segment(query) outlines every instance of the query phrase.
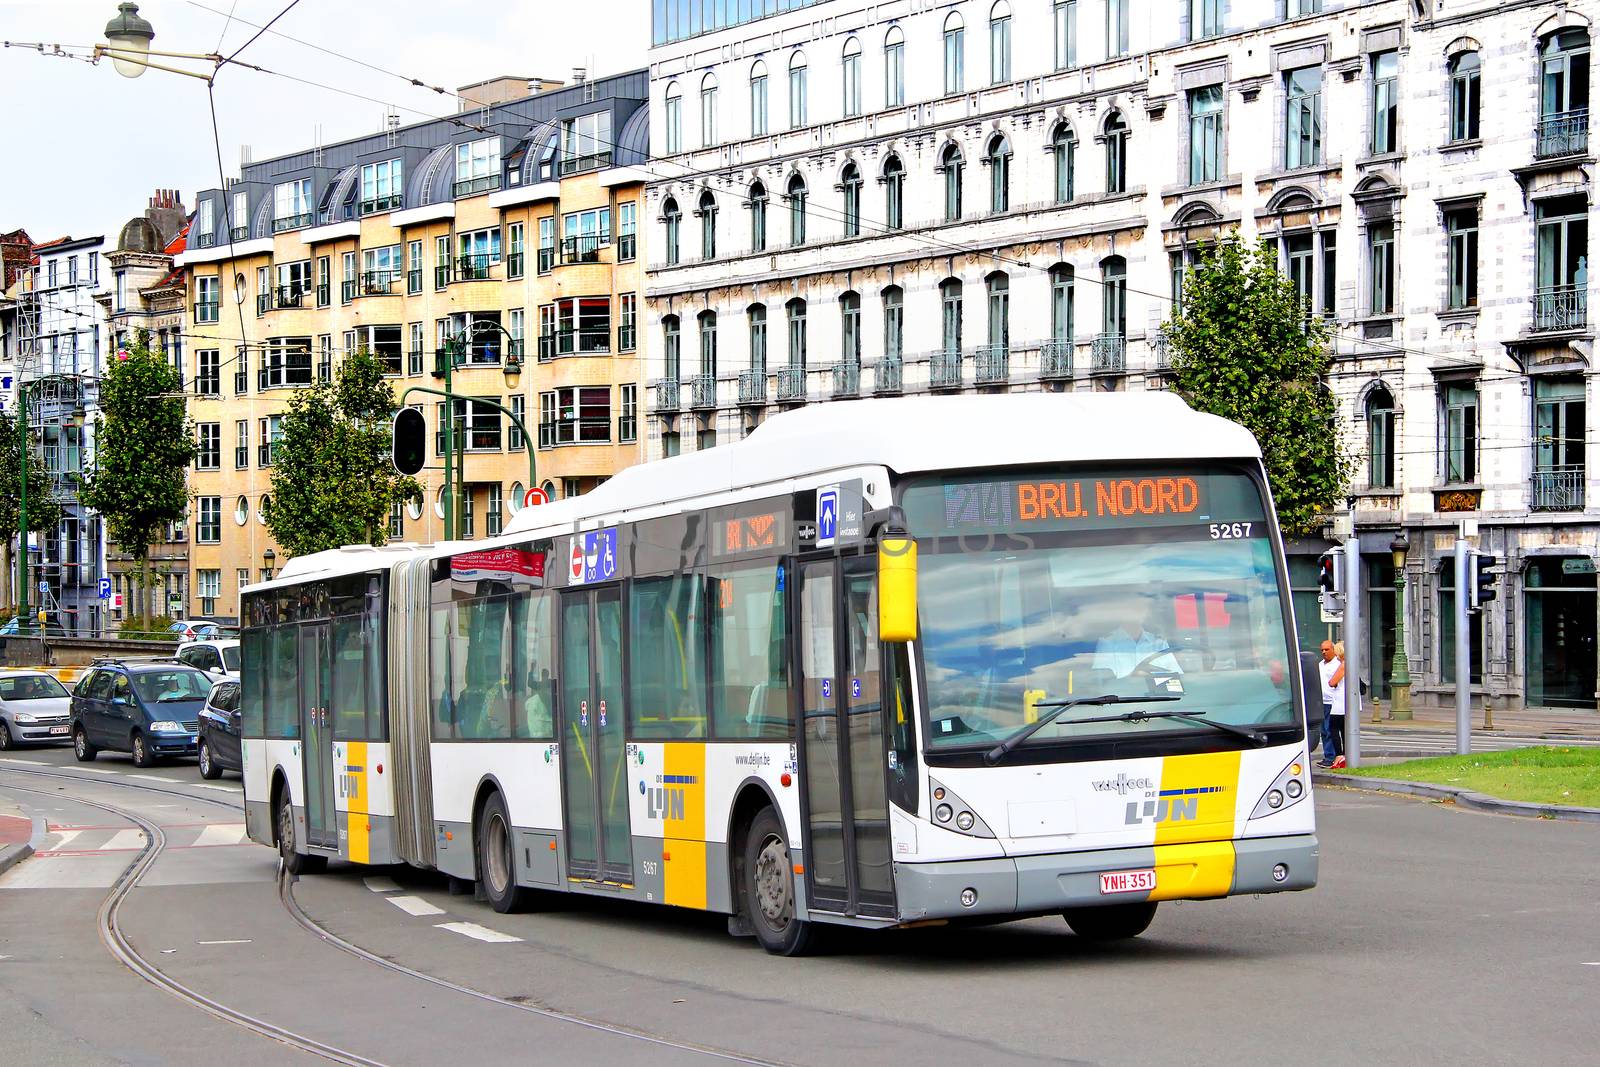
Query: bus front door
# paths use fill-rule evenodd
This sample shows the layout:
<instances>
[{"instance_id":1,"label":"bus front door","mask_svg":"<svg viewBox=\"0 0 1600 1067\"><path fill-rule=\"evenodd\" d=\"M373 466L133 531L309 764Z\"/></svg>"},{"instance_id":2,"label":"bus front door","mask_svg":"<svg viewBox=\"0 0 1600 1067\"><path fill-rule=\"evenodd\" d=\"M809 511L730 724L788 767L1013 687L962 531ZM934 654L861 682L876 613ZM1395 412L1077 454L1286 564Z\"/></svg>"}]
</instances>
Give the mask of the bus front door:
<instances>
[{"instance_id":1,"label":"bus front door","mask_svg":"<svg viewBox=\"0 0 1600 1067\"><path fill-rule=\"evenodd\" d=\"M807 818L806 863L808 899L814 908L854 915L893 916L894 904L887 804L886 745L881 687L881 657L877 634L876 581L870 558L802 562L797 633L803 716L803 778Z\"/></svg>"},{"instance_id":2,"label":"bus front door","mask_svg":"<svg viewBox=\"0 0 1600 1067\"><path fill-rule=\"evenodd\" d=\"M328 623L301 625L299 632L299 652L302 758L307 836L308 844L322 848L336 848L338 844L334 791L330 669L330 636Z\"/></svg>"},{"instance_id":3,"label":"bus front door","mask_svg":"<svg viewBox=\"0 0 1600 1067\"><path fill-rule=\"evenodd\" d=\"M570 877L632 885L631 836L625 767L625 733L622 676L620 590L612 588L566 594L562 604L561 767L565 800L568 869Z\"/></svg>"}]
</instances>

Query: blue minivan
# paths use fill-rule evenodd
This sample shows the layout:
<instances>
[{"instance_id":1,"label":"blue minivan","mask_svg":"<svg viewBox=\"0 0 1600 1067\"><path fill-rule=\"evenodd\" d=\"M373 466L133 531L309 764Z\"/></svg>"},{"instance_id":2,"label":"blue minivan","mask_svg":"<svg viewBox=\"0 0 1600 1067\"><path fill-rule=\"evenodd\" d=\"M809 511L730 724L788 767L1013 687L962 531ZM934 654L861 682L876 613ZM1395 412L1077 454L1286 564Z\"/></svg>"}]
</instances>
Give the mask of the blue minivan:
<instances>
[{"instance_id":1,"label":"blue minivan","mask_svg":"<svg viewBox=\"0 0 1600 1067\"><path fill-rule=\"evenodd\" d=\"M136 766L149 768L158 758L196 755L198 718L215 680L203 672L171 659L143 661L121 659L96 661L75 686L71 704L71 738L78 761L92 761L101 749L130 753Z\"/></svg>"}]
</instances>

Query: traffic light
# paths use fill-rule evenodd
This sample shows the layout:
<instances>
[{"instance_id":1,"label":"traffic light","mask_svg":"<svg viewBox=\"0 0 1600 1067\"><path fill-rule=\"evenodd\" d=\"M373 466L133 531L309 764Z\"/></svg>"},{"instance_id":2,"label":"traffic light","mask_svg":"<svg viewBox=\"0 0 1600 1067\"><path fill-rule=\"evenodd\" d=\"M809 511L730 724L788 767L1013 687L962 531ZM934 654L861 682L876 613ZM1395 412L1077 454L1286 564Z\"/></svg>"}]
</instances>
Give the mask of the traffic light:
<instances>
[{"instance_id":1,"label":"traffic light","mask_svg":"<svg viewBox=\"0 0 1600 1067\"><path fill-rule=\"evenodd\" d=\"M1491 554L1474 551L1469 555L1469 610L1478 611L1495 599L1500 575L1497 569L1501 562L1499 557Z\"/></svg>"},{"instance_id":2,"label":"traffic light","mask_svg":"<svg viewBox=\"0 0 1600 1067\"><path fill-rule=\"evenodd\" d=\"M426 419L420 410L410 407L402 407L394 414L392 436L392 460L397 471L403 475L414 476L422 470L426 463Z\"/></svg>"},{"instance_id":3,"label":"traffic light","mask_svg":"<svg viewBox=\"0 0 1600 1067\"><path fill-rule=\"evenodd\" d=\"M1343 615L1343 548L1337 548L1320 556L1318 562L1318 578L1320 606L1325 621L1337 619Z\"/></svg>"}]
</instances>

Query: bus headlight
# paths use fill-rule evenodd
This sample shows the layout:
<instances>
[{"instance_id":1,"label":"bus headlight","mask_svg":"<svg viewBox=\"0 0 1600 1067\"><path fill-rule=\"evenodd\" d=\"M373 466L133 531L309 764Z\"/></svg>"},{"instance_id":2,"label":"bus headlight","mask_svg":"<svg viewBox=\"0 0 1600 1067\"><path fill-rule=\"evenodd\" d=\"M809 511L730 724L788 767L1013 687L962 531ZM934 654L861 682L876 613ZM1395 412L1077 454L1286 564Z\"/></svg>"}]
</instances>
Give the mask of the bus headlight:
<instances>
[{"instance_id":1,"label":"bus headlight","mask_svg":"<svg viewBox=\"0 0 1600 1067\"><path fill-rule=\"evenodd\" d=\"M963 811L956 816L956 824L958 828L964 831L972 830L975 820L973 813L969 811Z\"/></svg>"},{"instance_id":2,"label":"bus headlight","mask_svg":"<svg viewBox=\"0 0 1600 1067\"><path fill-rule=\"evenodd\" d=\"M934 813L936 821L943 823L947 823L951 820L952 814L952 807L947 803L940 803L935 809Z\"/></svg>"},{"instance_id":3,"label":"bus headlight","mask_svg":"<svg viewBox=\"0 0 1600 1067\"><path fill-rule=\"evenodd\" d=\"M1297 758L1289 763L1266 789L1255 806L1250 818L1254 819L1273 814L1293 806L1307 795L1304 778L1305 768L1302 760Z\"/></svg>"},{"instance_id":4,"label":"bus headlight","mask_svg":"<svg viewBox=\"0 0 1600 1067\"><path fill-rule=\"evenodd\" d=\"M1292 799L1298 799L1302 796L1304 788L1302 782L1297 778L1291 778L1285 784L1284 791L1288 798Z\"/></svg>"},{"instance_id":5,"label":"bus headlight","mask_svg":"<svg viewBox=\"0 0 1600 1067\"><path fill-rule=\"evenodd\" d=\"M1277 809L1283 805L1284 801L1284 794L1276 789L1268 791L1266 798L1266 802L1270 808Z\"/></svg>"},{"instance_id":6,"label":"bus headlight","mask_svg":"<svg viewBox=\"0 0 1600 1067\"><path fill-rule=\"evenodd\" d=\"M996 836L979 815L961 798L938 781L930 778L929 783L930 794L936 803L932 809L932 820L940 828L966 834L975 837L992 839Z\"/></svg>"}]
</instances>

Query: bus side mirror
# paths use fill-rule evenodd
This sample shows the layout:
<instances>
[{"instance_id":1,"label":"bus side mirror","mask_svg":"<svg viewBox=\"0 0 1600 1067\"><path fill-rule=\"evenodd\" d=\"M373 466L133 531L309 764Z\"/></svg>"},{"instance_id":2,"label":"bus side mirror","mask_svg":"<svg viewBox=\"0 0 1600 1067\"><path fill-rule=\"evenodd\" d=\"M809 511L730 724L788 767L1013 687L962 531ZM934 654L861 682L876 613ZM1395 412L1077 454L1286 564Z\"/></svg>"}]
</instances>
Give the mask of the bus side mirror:
<instances>
[{"instance_id":1,"label":"bus side mirror","mask_svg":"<svg viewBox=\"0 0 1600 1067\"><path fill-rule=\"evenodd\" d=\"M1317 653L1301 651L1299 655L1302 684L1305 697L1305 717L1307 736L1314 739L1319 736L1324 713L1320 673L1318 666L1320 657Z\"/></svg>"},{"instance_id":2,"label":"bus side mirror","mask_svg":"<svg viewBox=\"0 0 1600 1067\"><path fill-rule=\"evenodd\" d=\"M915 541L907 537L895 536L880 539L878 546L878 568L879 640L885 643L903 643L917 638L917 547Z\"/></svg>"}]
</instances>

